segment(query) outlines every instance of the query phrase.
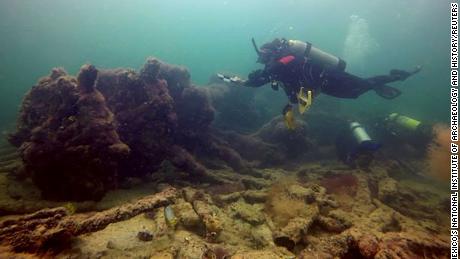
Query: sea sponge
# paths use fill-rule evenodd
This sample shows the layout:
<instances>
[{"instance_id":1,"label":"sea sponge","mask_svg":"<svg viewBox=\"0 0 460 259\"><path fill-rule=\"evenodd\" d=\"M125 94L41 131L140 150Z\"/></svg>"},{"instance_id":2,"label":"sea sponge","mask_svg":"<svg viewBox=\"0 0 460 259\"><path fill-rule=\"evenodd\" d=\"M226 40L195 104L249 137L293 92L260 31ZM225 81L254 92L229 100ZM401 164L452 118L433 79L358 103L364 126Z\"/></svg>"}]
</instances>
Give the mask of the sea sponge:
<instances>
[{"instance_id":1,"label":"sea sponge","mask_svg":"<svg viewBox=\"0 0 460 259\"><path fill-rule=\"evenodd\" d=\"M271 217L275 224L281 227L285 226L290 220L294 218L302 215L307 210L307 206L304 201L304 200L289 194L289 188L294 185L298 184L294 177L286 177L279 180L272 185L268 192L267 201L265 205L265 210Z\"/></svg>"},{"instance_id":2,"label":"sea sponge","mask_svg":"<svg viewBox=\"0 0 460 259\"><path fill-rule=\"evenodd\" d=\"M451 143L449 127L446 125L438 124L434 126L434 137L428 148L427 160L428 164L428 174L433 177L439 180L444 181L448 181L450 178L450 143Z\"/></svg>"}]
</instances>

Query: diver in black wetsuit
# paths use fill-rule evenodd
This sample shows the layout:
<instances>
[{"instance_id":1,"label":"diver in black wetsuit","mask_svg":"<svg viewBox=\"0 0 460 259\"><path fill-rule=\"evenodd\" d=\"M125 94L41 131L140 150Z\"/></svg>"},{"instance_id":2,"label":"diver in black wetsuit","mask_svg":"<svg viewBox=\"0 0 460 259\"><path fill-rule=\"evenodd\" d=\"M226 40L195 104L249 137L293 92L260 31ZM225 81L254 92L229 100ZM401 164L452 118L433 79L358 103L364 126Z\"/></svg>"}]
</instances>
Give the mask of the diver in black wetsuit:
<instances>
[{"instance_id":1,"label":"diver in black wetsuit","mask_svg":"<svg viewBox=\"0 0 460 259\"><path fill-rule=\"evenodd\" d=\"M405 80L410 76L420 71L421 67L417 66L413 71L409 72L395 69L390 71L390 74L377 76L365 79L345 72L346 63L341 59L312 46L312 44L296 40L276 39L269 43L264 44L260 49L258 49L253 38L253 44L256 51L259 56L257 62L265 65L264 69L260 69L250 73L246 81L238 77L230 77L219 74L218 75L222 80L236 84L252 87L259 87L268 83L271 83L273 89L278 90L279 86L283 88L289 98L290 103L299 104L299 111L302 113L311 105L313 97L317 96L320 92L340 98L356 98L370 90L373 90L380 96L387 99L397 98L401 93L398 89L385 85L388 83ZM283 111L284 116L293 107L289 103ZM300 109L301 105L304 109Z\"/></svg>"}]
</instances>

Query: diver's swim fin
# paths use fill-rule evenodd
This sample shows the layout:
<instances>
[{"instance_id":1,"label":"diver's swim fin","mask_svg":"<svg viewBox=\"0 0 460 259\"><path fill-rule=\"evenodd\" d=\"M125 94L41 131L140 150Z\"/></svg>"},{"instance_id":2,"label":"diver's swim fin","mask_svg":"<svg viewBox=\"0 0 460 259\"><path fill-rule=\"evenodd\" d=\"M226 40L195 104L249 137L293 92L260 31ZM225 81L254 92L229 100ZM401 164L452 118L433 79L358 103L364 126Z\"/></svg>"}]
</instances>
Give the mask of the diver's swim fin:
<instances>
[{"instance_id":1,"label":"diver's swim fin","mask_svg":"<svg viewBox=\"0 0 460 259\"><path fill-rule=\"evenodd\" d=\"M303 114L311 107L312 103L312 92L313 91L309 90L305 93L304 91L304 87L301 87L299 92L297 95L298 105L299 113L302 114Z\"/></svg>"},{"instance_id":2,"label":"diver's swim fin","mask_svg":"<svg viewBox=\"0 0 460 259\"><path fill-rule=\"evenodd\" d=\"M293 108L291 104L287 104L284 108L282 113L284 118L284 120L286 127L290 130L294 130L296 127L296 123L295 121Z\"/></svg>"},{"instance_id":3,"label":"diver's swim fin","mask_svg":"<svg viewBox=\"0 0 460 259\"><path fill-rule=\"evenodd\" d=\"M396 76L400 78L399 80L403 81L409 77L419 72L422 68L422 66L420 65L418 65L411 71L410 72L403 70L394 69L390 71L390 75Z\"/></svg>"},{"instance_id":4,"label":"diver's swim fin","mask_svg":"<svg viewBox=\"0 0 460 259\"><path fill-rule=\"evenodd\" d=\"M377 85L373 87L373 90L381 97L387 99L393 99L399 96L402 92L396 88L385 85Z\"/></svg>"}]
</instances>

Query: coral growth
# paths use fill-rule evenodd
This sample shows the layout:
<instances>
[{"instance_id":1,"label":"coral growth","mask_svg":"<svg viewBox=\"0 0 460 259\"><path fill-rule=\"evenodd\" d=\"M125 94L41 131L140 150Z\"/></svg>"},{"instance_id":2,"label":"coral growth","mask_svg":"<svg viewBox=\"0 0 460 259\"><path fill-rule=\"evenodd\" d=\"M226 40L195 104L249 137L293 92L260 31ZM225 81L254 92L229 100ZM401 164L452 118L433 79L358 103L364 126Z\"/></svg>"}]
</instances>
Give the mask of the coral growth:
<instances>
[{"instance_id":1,"label":"coral growth","mask_svg":"<svg viewBox=\"0 0 460 259\"><path fill-rule=\"evenodd\" d=\"M226 142L225 146L229 147L242 157L258 167L285 166L290 164L294 164L299 161L305 161L312 153L311 151L315 146L312 141L308 136L307 126L304 122L297 120L298 127L293 131L288 129L285 125L282 117L279 116L274 118L269 122L261 127L257 132L251 135L243 135L233 132L218 132L214 133L221 139L224 139Z\"/></svg>"},{"instance_id":2,"label":"coral growth","mask_svg":"<svg viewBox=\"0 0 460 259\"><path fill-rule=\"evenodd\" d=\"M306 211L306 206L305 202L297 197L293 197L289 192L290 187L296 184L295 179L290 177L286 177L273 184L269 190L265 207L266 212L271 216L273 220L278 226L282 227L286 225L290 220L300 215Z\"/></svg>"},{"instance_id":3,"label":"coral growth","mask_svg":"<svg viewBox=\"0 0 460 259\"><path fill-rule=\"evenodd\" d=\"M450 132L449 128L445 125L434 125L434 139L429 145L428 153L427 158L429 165L429 175L439 180L444 181L448 181L450 178L450 145L451 141L450 136Z\"/></svg>"},{"instance_id":4,"label":"coral growth","mask_svg":"<svg viewBox=\"0 0 460 259\"><path fill-rule=\"evenodd\" d=\"M99 199L110 189L116 187L122 178L127 177L149 175L159 169L163 161L168 160L179 171L202 176L206 173L206 168L198 162L193 153L209 154L229 163L231 167L241 171L247 166L238 153L211 135L209 127L214 118L214 111L204 90L191 85L189 72L184 68L169 65L150 57L139 73L128 69L121 69L98 71L93 66L87 65L83 66L77 79L71 76L61 69L54 69L51 75L41 80L24 99L16 132L10 136L10 142L19 148L27 171L47 199L69 199L74 200Z\"/></svg>"},{"instance_id":5,"label":"coral growth","mask_svg":"<svg viewBox=\"0 0 460 259\"><path fill-rule=\"evenodd\" d=\"M312 146L311 140L310 140L305 136L308 136L308 131L306 123L299 120L296 121L298 125L294 131L288 129L285 125L283 118L279 116L275 118L261 128L255 135L265 142L276 145L280 152L285 153L288 157L292 158L296 158L300 157L308 152Z\"/></svg>"},{"instance_id":6,"label":"coral growth","mask_svg":"<svg viewBox=\"0 0 460 259\"><path fill-rule=\"evenodd\" d=\"M129 154L129 147L122 142L117 132L113 115L107 106L104 97L94 86L98 71L93 66L85 65L81 70L77 80L69 76L61 69L54 69L49 77L43 78L27 95L24 100L18 124L18 131L10 137L10 141L18 146L27 171L31 174L33 181L42 191L43 197L50 199L71 199L75 200L94 199L100 199L108 189L115 187L117 183L118 164Z\"/></svg>"}]
</instances>

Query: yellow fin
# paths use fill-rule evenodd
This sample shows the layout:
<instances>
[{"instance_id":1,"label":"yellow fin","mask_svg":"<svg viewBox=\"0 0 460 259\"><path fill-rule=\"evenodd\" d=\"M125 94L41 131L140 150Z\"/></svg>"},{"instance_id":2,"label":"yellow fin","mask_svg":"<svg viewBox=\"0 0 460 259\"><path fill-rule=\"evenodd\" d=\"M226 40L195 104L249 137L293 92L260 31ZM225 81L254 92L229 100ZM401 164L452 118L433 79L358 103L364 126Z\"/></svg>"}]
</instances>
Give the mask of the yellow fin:
<instances>
[{"instance_id":1,"label":"yellow fin","mask_svg":"<svg viewBox=\"0 0 460 259\"><path fill-rule=\"evenodd\" d=\"M286 127L290 130L294 130L296 128L296 124L294 116L294 113L292 109L288 111L284 114L284 120Z\"/></svg>"},{"instance_id":2,"label":"yellow fin","mask_svg":"<svg viewBox=\"0 0 460 259\"><path fill-rule=\"evenodd\" d=\"M302 114L303 114L311 107L312 103L312 91L310 90L309 89L305 95L304 91L304 87L301 87L299 92L297 96L298 101L298 105L299 113Z\"/></svg>"}]
</instances>

